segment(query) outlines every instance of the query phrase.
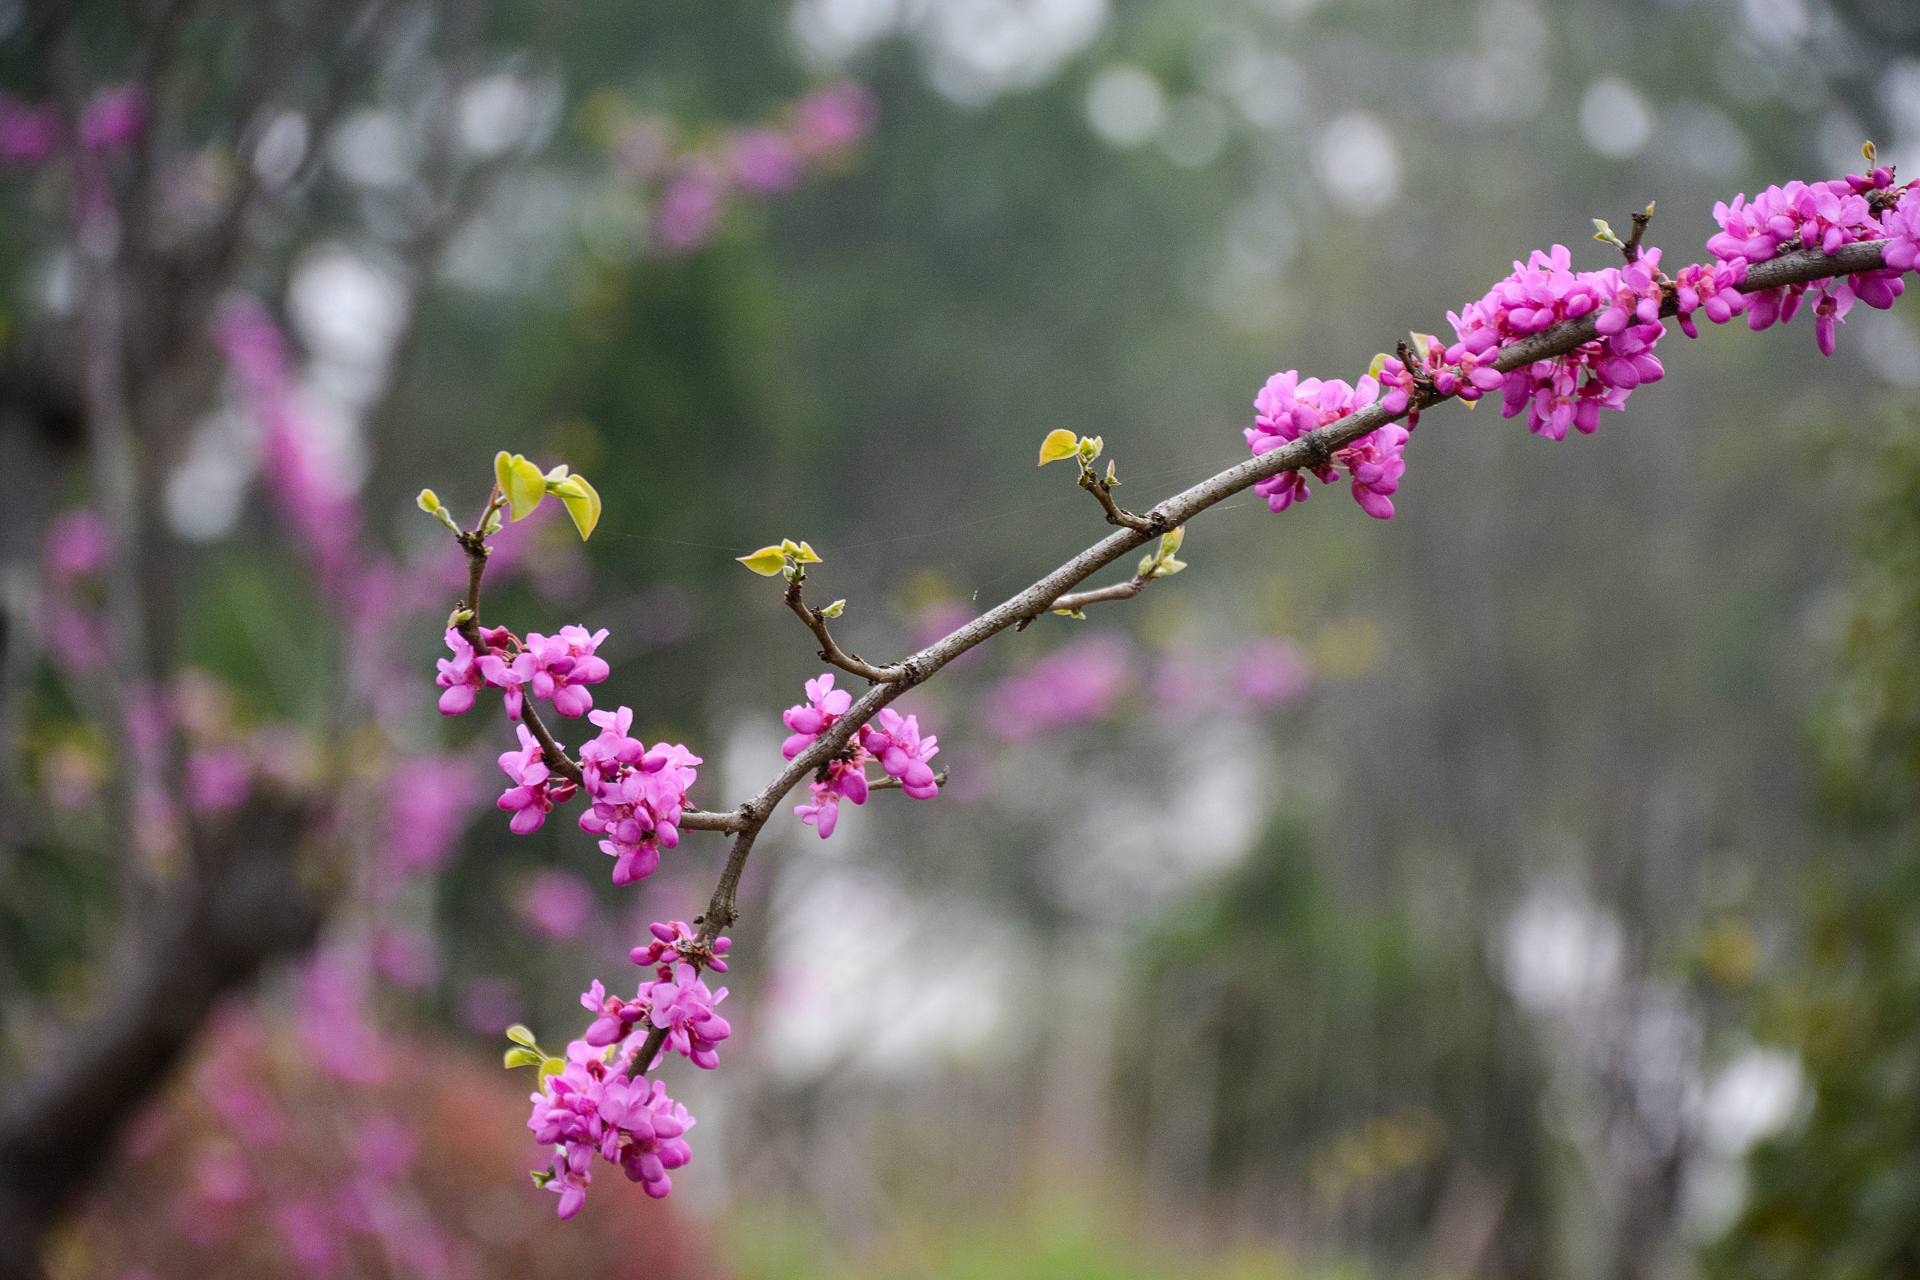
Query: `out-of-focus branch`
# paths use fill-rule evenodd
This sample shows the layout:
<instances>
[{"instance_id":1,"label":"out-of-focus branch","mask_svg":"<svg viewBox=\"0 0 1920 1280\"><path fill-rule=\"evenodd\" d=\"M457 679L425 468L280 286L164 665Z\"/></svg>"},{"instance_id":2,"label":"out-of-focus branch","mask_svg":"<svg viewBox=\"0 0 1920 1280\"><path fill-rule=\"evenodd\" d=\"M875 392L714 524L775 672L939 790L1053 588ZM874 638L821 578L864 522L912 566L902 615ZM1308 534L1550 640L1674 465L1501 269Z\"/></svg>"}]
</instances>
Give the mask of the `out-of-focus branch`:
<instances>
[{"instance_id":1,"label":"out-of-focus branch","mask_svg":"<svg viewBox=\"0 0 1920 1280\"><path fill-rule=\"evenodd\" d=\"M199 833L193 860L196 870L142 910L155 922L132 939L106 985L101 1003L54 1051L36 1055L32 1076L12 1089L0 1109L0 1280L26 1280L39 1275L40 1240L111 1159L138 1106L171 1074L220 1000L245 988L272 959L304 951L315 940L324 910L297 862L302 833L313 829L313 815L298 807L258 803L218 833Z\"/></svg>"}]
</instances>

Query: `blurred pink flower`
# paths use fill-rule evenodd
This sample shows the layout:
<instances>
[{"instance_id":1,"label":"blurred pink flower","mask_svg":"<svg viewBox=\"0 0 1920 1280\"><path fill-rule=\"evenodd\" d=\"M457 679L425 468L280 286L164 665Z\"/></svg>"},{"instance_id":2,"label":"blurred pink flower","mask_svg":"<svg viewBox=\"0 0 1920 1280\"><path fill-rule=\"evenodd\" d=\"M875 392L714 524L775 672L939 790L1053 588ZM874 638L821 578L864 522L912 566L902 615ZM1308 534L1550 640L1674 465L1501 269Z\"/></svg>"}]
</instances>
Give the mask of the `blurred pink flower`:
<instances>
[{"instance_id":1,"label":"blurred pink flower","mask_svg":"<svg viewBox=\"0 0 1920 1280\"><path fill-rule=\"evenodd\" d=\"M1109 635L1096 635L1070 643L999 682L986 695L983 717L1003 739L1022 741L1044 732L1096 721L1110 712L1133 680L1133 654L1125 641Z\"/></svg>"},{"instance_id":2,"label":"blurred pink flower","mask_svg":"<svg viewBox=\"0 0 1920 1280\"><path fill-rule=\"evenodd\" d=\"M1292 702L1304 693L1311 681L1311 667L1303 651L1291 641L1276 636L1253 640L1241 650L1234 664L1234 688L1239 697L1260 708L1272 708Z\"/></svg>"},{"instance_id":3,"label":"blurred pink flower","mask_svg":"<svg viewBox=\"0 0 1920 1280\"><path fill-rule=\"evenodd\" d=\"M533 931L553 940L571 939L579 935L593 917L594 905L591 891L580 878L565 872L550 870L540 872L529 880L520 898L519 907L521 917Z\"/></svg>"}]
</instances>

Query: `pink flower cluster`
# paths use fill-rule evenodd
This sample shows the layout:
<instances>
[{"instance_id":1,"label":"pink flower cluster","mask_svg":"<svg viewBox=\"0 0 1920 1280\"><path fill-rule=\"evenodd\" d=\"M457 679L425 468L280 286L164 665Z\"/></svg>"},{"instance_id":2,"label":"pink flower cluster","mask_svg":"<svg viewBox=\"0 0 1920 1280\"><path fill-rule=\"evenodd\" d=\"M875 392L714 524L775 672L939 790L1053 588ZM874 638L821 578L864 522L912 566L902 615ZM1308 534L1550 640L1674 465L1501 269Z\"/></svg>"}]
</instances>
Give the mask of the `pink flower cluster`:
<instances>
[{"instance_id":1,"label":"pink flower cluster","mask_svg":"<svg viewBox=\"0 0 1920 1280\"><path fill-rule=\"evenodd\" d=\"M443 714L461 714L472 708L479 688L488 685L501 689L508 719L519 720L526 691L549 702L560 715L577 719L591 710L593 702L587 686L607 680L611 668L595 651L608 635L606 628L594 633L570 624L551 637L535 632L520 641L504 628L493 628L479 633L487 651L480 652L454 627L445 631L445 642L455 657L439 660L436 682L444 691L439 704Z\"/></svg>"},{"instance_id":2,"label":"pink flower cluster","mask_svg":"<svg viewBox=\"0 0 1920 1280\"><path fill-rule=\"evenodd\" d=\"M1790 321L1813 291L1816 341L1823 354L1833 354L1837 327L1856 300L1884 310L1904 291L1903 273L1920 265L1920 195L1913 184L1898 185L1891 167L1812 184L1796 181L1714 206L1721 230L1706 242L1713 261L1683 266L1671 278L1662 271L1660 249L1628 247L1625 265L1577 272L1565 245L1535 251L1478 300L1449 315L1456 341L1420 340L1420 350L1385 357L1356 385L1278 372L1255 398L1256 421L1243 434L1256 457L1377 403L1408 426L1384 425L1317 464L1259 480L1254 489L1276 513L1309 496L1308 473L1330 484L1345 467L1357 502L1376 518L1392 518L1392 496L1404 472L1403 450L1424 402L1453 396L1469 403L1498 388L1505 418L1526 412L1530 431L1554 440L1595 430L1602 410L1622 411L1631 392L1664 376L1654 351L1670 313L1688 338L1698 337L1697 315L1721 325L1744 313L1754 331ZM1884 268L1813 282L1745 292L1749 264L1802 248L1835 254L1849 244L1885 240ZM1582 317L1592 317L1594 337L1569 352L1500 369L1517 343Z\"/></svg>"},{"instance_id":3,"label":"pink flower cluster","mask_svg":"<svg viewBox=\"0 0 1920 1280\"><path fill-rule=\"evenodd\" d=\"M630 157L640 153L651 158L647 167L665 169L653 214L653 238L660 251L672 255L691 253L708 242L731 203L740 196L763 198L783 194L797 188L809 171L832 163L846 156L872 129L875 103L865 89L849 81L826 87L793 103L780 121L744 129L725 138L716 148L687 152L667 161L662 145L622 148Z\"/></svg>"},{"instance_id":4,"label":"pink flower cluster","mask_svg":"<svg viewBox=\"0 0 1920 1280\"><path fill-rule=\"evenodd\" d=\"M685 1164L692 1154L682 1136L695 1122L683 1107L667 1098L663 1084L630 1077L626 1072L649 1069L671 1049L705 1070L717 1067L717 1046L731 1035L731 1027L714 1009L727 996L727 989L710 990L700 975L702 968L724 973L731 940L723 936L706 946L684 921L653 922L650 942L631 951L633 962L654 972L630 1000L609 995L597 979L580 1001L596 1017L581 1040L569 1044L566 1068L554 1077L542 1076L542 1088L533 1095L529 1126L539 1142L557 1148L548 1170L534 1173L535 1181L560 1195L558 1216L570 1219L583 1205L595 1154L619 1166L651 1196L664 1197L672 1187L667 1171ZM629 1062L642 1046L627 1043L651 1030L664 1032L662 1051L651 1064Z\"/></svg>"},{"instance_id":5,"label":"pink flower cluster","mask_svg":"<svg viewBox=\"0 0 1920 1280\"><path fill-rule=\"evenodd\" d=\"M617 1166L653 1198L665 1197L673 1186L669 1171L687 1164L692 1153L683 1136L696 1120L667 1094L663 1082L631 1078L624 1072L610 1067L599 1051L583 1040L569 1044L566 1067L556 1075L542 1077L541 1088L531 1095L533 1106L527 1125L539 1143L556 1147L549 1169L534 1174L536 1183L559 1195L558 1216L564 1220L575 1216L583 1207L595 1156Z\"/></svg>"},{"instance_id":6,"label":"pink flower cluster","mask_svg":"<svg viewBox=\"0 0 1920 1280\"><path fill-rule=\"evenodd\" d=\"M1256 422L1243 433L1255 457L1292 442L1320 426L1335 422L1373 404L1380 396L1380 382L1370 375L1363 375L1355 386L1340 380L1300 379L1296 370L1273 375L1255 398ZM1354 498L1368 514L1384 520L1393 517L1392 497L1406 468L1402 456L1410 432L1390 423L1332 454L1332 465L1311 468L1323 484L1337 481L1336 465L1348 468ZM1255 490L1276 513L1311 495L1303 473L1288 470L1255 484ZM1408 408L1407 391L1397 383L1389 393L1389 404Z\"/></svg>"},{"instance_id":7,"label":"pink flower cluster","mask_svg":"<svg viewBox=\"0 0 1920 1280\"><path fill-rule=\"evenodd\" d=\"M909 798L928 799L938 794L938 782L929 762L938 753L937 736L922 736L917 718L884 707L836 757L824 764L810 783L810 799L794 809L803 823L814 826L823 840L836 829L840 800L864 805L871 787L864 766L875 759ZM805 683L808 702L787 708L782 720L792 732L783 744L782 753L788 761L796 758L849 709L853 700L848 692L834 688L835 676L828 672Z\"/></svg>"},{"instance_id":8,"label":"pink flower cluster","mask_svg":"<svg viewBox=\"0 0 1920 1280\"><path fill-rule=\"evenodd\" d=\"M34 105L0 93L0 167L33 168L49 160L63 148L67 131L57 109L49 104ZM103 153L126 145L144 132L148 115L147 93L141 86L131 83L100 92L86 107L79 122L78 136L84 149Z\"/></svg>"},{"instance_id":9,"label":"pink flower cluster","mask_svg":"<svg viewBox=\"0 0 1920 1280\"><path fill-rule=\"evenodd\" d=\"M1885 269L1760 291L1749 296L1748 326L1755 331L1793 320L1809 291L1814 292L1815 340L1823 355L1834 354L1837 328L1857 299L1876 309L1887 309L1904 290L1903 272L1914 265L1915 218L1920 215L1920 201L1910 185L1896 186L1893 169L1879 166L1869 173L1810 184L1798 181L1766 188L1749 201L1743 192L1730 202L1717 203L1713 213L1722 230L1707 241L1708 252L1723 263L1760 262L1798 248L1816 248L1831 256L1848 244L1890 238Z\"/></svg>"},{"instance_id":10,"label":"pink flower cluster","mask_svg":"<svg viewBox=\"0 0 1920 1280\"><path fill-rule=\"evenodd\" d=\"M580 829L602 837L599 848L615 859L613 882L625 886L655 872L662 851L679 844L679 824L702 760L681 744L658 743L650 749L631 735L632 708L593 712L589 686L608 679L610 667L595 651L609 633L570 625L551 636L530 632L523 642L501 626L476 632L483 652L456 628L448 628L443 639L454 656L438 660L439 709L446 715L462 714L473 707L481 688L499 688L508 718L521 721L527 692L547 701L564 717L587 716L602 732L580 748L580 784L556 771L540 742L524 724L517 725L520 748L500 754L497 761L511 782L496 803L512 815L510 829L520 835L538 830L554 807L575 797L584 788L590 803L579 819Z\"/></svg>"},{"instance_id":11,"label":"pink flower cluster","mask_svg":"<svg viewBox=\"0 0 1920 1280\"><path fill-rule=\"evenodd\" d=\"M595 712L590 716L602 733L582 747L580 765L591 804L578 820L582 831L603 836L599 847L616 861L611 878L616 885L627 885L652 874L659 865L661 849L675 847L679 841L678 825L702 760L681 744L657 743L651 750L630 735L632 709L623 706L614 712Z\"/></svg>"},{"instance_id":12,"label":"pink flower cluster","mask_svg":"<svg viewBox=\"0 0 1920 1280\"><path fill-rule=\"evenodd\" d=\"M1564 354L1510 369L1501 384L1504 417L1527 413L1529 430L1552 440L1564 439L1570 427L1584 434L1596 430L1601 409L1620 411L1635 388L1659 380L1665 372L1652 350L1665 331L1659 315L1663 297L1658 250L1649 249L1628 266L1576 272L1567 247L1555 244L1550 252L1535 251L1479 300L1448 316L1459 340L1445 352L1449 362L1470 355L1490 363L1497 351L1566 321L1597 312L1596 338ZM1476 366L1473 386L1484 387L1488 380Z\"/></svg>"}]
</instances>

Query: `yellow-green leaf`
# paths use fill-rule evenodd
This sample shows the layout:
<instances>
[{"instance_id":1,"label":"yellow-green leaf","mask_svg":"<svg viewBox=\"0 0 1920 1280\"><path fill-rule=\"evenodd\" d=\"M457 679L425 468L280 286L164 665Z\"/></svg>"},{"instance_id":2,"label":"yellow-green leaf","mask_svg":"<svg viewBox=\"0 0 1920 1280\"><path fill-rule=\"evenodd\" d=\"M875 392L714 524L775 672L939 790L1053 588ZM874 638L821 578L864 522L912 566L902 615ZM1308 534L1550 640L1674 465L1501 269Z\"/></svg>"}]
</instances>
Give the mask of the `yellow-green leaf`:
<instances>
[{"instance_id":1,"label":"yellow-green leaf","mask_svg":"<svg viewBox=\"0 0 1920 1280\"><path fill-rule=\"evenodd\" d=\"M536 1047L537 1043L533 1033L525 1026L521 1024L513 1024L506 1029L505 1034L508 1039L515 1044L531 1048Z\"/></svg>"},{"instance_id":2,"label":"yellow-green leaf","mask_svg":"<svg viewBox=\"0 0 1920 1280\"><path fill-rule=\"evenodd\" d=\"M441 510L441 503L434 491L430 489L422 489L416 500L420 509L428 514L435 514Z\"/></svg>"},{"instance_id":3,"label":"yellow-green leaf","mask_svg":"<svg viewBox=\"0 0 1920 1280\"><path fill-rule=\"evenodd\" d=\"M815 564L824 563L807 541L801 540L794 552L794 558L797 563L806 564Z\"/></svg>"},{"instance_id":4,"label":"yellow-green leaf","mask_svg":"<svg viewBox=\"0 0 1920 1280\"><path fill-rule=\"evenodd\" d=\"M584 541L588 539L597 525L602 509L601 499L591 484L582 476L576 474L567 477L558 483L553 491L562 502Z\"/></svg>"},{"instance_id":5,"label":"yellow-green leaf","mask_svg":"<svg viewBox=\"0 0 1920 1280\"><path fill-rule=\"evenodd\" d=\"M786 556L779 545L771 545L762 548L746 556L736 558L739 562L756 574L769 577L778 575L785 566Z\"/></svg>"},{"instance_id":6,"label":"yellow-green leaf","mask_svg":"<svg viewBox=\"0 0 1920 1280\"><path fill-rule=\"evenodd\" d=\"M537 507L545 492L545 478L538 467L521 455L515 454L508 457L504 465L496 457L496 475L501 478L501 488L508 501L511 519L516 522L523 519Z\"/></svg>"},{"instance_id":7,"label":"yellow-green leaf","mask_svg":"<svg viewBox=\"0 0 1920 1280\"><path fill-rule=\"evenodd\" d=\"M1046 436L1040 448L1038 466L1043 466L1053 461L1065 459L1074 456L1080 447L1078 437L1071 431L1064 429L1055 429Z\"/></svg>"},{"instance_id":8,"label":"yellow-green leaf","mask_svg":"<svg viewBox=\"0 0 1920 1280\"><path fill-rule=\"evenodd\" d=\"M1162 535L1159 545L1159 554L1164 557L1174 555L1180 548L1184 539L1184 524Z\"/></svg>"},{"instance_id":9,"label":"yellow-green leaf","mask_svg":"<svg viewBox=\"0 0 1920 1280\"><path fill-rule=\"evenodd\" d=\"M543 1056L531 1048L516 1046L505 1052L503 1063L505 1068L511 1070L526 1066L541 1065L543 1061Z\"/></svg>"},{"instance_id":10,"label":"yellow-green leaf","mask_svg":"<svg viewBox=\"0 0 1920 1280\"><path fill-rule=\"evenodd\" d=\"M540 1064L540 1072L542 1076L549 1076L562 1074L565 1070L567 1065L564 1059L554 1057L548 1057Z\"/></svg>"}]
</instances>

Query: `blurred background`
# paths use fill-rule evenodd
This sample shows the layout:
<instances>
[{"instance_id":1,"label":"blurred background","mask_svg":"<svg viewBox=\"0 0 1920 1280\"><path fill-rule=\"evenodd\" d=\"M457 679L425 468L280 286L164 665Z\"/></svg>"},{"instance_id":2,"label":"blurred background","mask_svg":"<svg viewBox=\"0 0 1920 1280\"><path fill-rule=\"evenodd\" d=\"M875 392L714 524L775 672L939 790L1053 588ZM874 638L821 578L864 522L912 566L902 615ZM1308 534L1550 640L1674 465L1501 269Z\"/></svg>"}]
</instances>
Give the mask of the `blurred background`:
<instances>
[{"instance_id":1,"label":"blurred background","mask_svg":"<svg viewBox=\"0 0 1920 1280\"><path fill-rule=\"evenodd\" d=\"M1106 531L1093 502L1031 459L1050 428L1102 435L1136 509L1242 458L1252 394L1274 369L1353 379L1410 328L1431 331L1535 246L1605 266L1588 224L1659 202L1649 241L1697 260L1718 198L1857 168L1863 137L1895 164L1920 164L1920 10L1909 4L1290 0L814 0L739 6L667 0L141 0L0 4L0 1079L0 1225L21 1275L175 1276L1859 1277L1920 1271L1920 312L1857 313L1826 362L1806 325L1666 341L1667 377L1590 437L1550 445L1489 410L1436 409L1414 439L1392 522L1370 521L1337 489L1277 518L1247 497L1194 522L1183 575L1128 604L1006 635L908 698L952 772L940 801L849 808L831 842L784 815L762 836L741 892L722 1071L666 1070L699 1123L672 1199L656 1205L606 1172L579 1220L555 1223L501 1030L578 1035L588 980L624 988L647 921L696 914L720 869L720 838L691 833L652 879L625 890L570 820L515 838L493 806L506 723L436 715L433 665L464 566L414 492L477 511L497 448L574 466L599 485L606 516L585 547L551 510L502 534L486 619L521 631L608 627L613 677L595 696L705 757L696 802L731 807L778 770L782 709L820 669L809 636L733 557L786 535L812 542L845 645L876 660L902 654L1004 598Z\"/></svg>"}]
</instances>

